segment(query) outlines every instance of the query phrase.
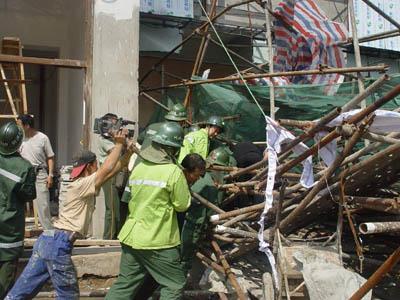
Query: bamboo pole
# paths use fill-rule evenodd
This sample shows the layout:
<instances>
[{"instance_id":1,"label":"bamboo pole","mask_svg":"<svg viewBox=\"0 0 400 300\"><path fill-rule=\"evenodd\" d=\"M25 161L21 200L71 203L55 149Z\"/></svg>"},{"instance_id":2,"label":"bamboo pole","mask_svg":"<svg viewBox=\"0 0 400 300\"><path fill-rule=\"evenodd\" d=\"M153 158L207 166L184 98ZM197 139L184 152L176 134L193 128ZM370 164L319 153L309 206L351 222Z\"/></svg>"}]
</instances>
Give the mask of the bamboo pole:
<instances>
[{"instance_id":1,"label":"bamboo pole","mask_svg":"<svg viewBox=\"0 0 400 300\"><path fill-rule=\"evenodd\" d=\"M354 51L356 66L357 67L362 67L362 64L360 51L358 37L354 7L354 0L348 0L348 7L350 15L350 19L352 30L352 35ZM365 88L364 86L362 74L358 72L357 75L358 79L357 80L358 82L359 92L363 92ZM362 108L366 107L366 102L364 101L360 103Z\"/></svg>"},{"instance_id":2,"label":"bamboo pole","mask_svg":"<svg viewBox=\"0 0 400 300\"><path fill-rule=\"evenodd\" d=\"M325 146L340 135L338 131L336 130L330 133L313 146L294 159L277 168L277 176L281 175L303 161L309 156L316 153L319 149ZM381 98L350 118L347 122L349 124L355 124L359 122L366 116L370 114L377 109L395 97L400 94L400 85L396 86L385 95ZM259 185L260 187L266 184L266 180L260 182Z\"/></svg>"},{"instance_id":3,"label":"bamboo pole","mask_svg":"<svg viewBox=\"0 0 400 300\"><path fill-rule=\"evenodd\" d=\"M201 30L197 31L198 34L199 32L202 36L199 48L196 57L193 67L191 75L191 78L199 73L203 59L207 49L210 36L207 32L209 27L210 23L207 22L205 27ZM190 105L192 93L193 92L192 87L189 87L186 92L186 94L183 102L185 107L189 110L189 119L191 122L191 116ZM215 16L216 10L217 0L212 0L211 2L210 15L210 19L211 19Z\"/></svg>"},{"instance_id":4,"label":"bamboo pole","mask_svg":"<svg viewBox=\"0 0 400 300\"><path fill-rule=\"evenodd\" d=\"M231 217L235 217L241 215L263 209L265 205L264 203L259 203L261 204L258 204L242 208L223 213L210 216L210 222L216 222L218 221L227 219Z\"/></svg>"},{"instance_id":5,"label":"bamboo pole","mask_svg":"<svg viewBox=\"0 0 400 300\"><path fill-rule=\"evenodd\" d=\"M170 111L170 109L166 106L148 94L144 92L142 92L139 94L143 96L147 99L153 102L158 105L162 108L167 111Z\"/></svg>"},{"instance_id":6,"label":"bamboo pole","mask_svg":"<svg viewBox=\"0 0 400 300\"><path fill-rule=\"evenodd\" d=\"M241 215L239 215L226 222L222 224L222 226L229 227L243 220L249 219L254 217L258 216L258 213L251 212Z\"/></svg>"},{"instance_id":7,"label":"bamboo pole","mask_svg":"<svg viewBox=\"0 0 400 300\"><path fill-rule=\"evenodd\" d=\"M207 267L211 267L212 268L216 271L220 273L225 274L224 268L200 252L197 252L196 255Z\"/></svg>"},{"instance_id":8,"label":"bamboo pole","mask_svg":"<svg viewBox=\"0 0 400 300\"><path fill-rule=\"evenodd\" d=\"M293 76L309 75L340 74L350 73L371 72L385 72L389 66L383 65L379 65L377 66L358 67L340 68L329 68L309 70L295 71L289 71L270 73L243 75L242 76L244 80L262 78L268 78L286 76L290 77ZM146 92L179 87L201 85L201 84L218 83L227 82L241 79L239 75L235 75L235 76L203 80L199 80L195 81L189 80L183 83L173 84L167 86L145 89L140 92Z\"/></svg>"},{"instance_id":9,"label":"bamboo pole","mask_svg":"<svg viewBox=\"0 0 400 300\"><path fill-rule=\"evenodd\" d=\"M395 144L400 142L400 140L395 138L389 137L384 136L369 132L368 132L364 134L364 138L368 139L372 141L384 143L389 144Z\"/></svg>"},{"instance_id":10,"label":"bamboo pole","mask_svg":"<svg viewBox=\"0 0 400 300\"><path fill-rule=\"evenodd\" d=\"M384 74L368 87L365 91L360 93L340 108L333 110L329 113L323 117L310 129L283 147L281 154L282 155L293 147L301 142L305 142L314 136L316 132L320 130L321 128L327 124L342 112L346 112L354 108L364 99L373 93L385 83L389 79L388 75ZM307 125L305 123L301 125Z\"/></svg>"},{"instance_id":11,"label":"bamboo pole","mask_svg":"<svg viewBox=\"0 0 400 300\"><path fill-rule=\"evenodd\" d=\"M269 73L274 73L273 51L272 40L272 34L271 25L270 14L266 7L268 5L269 9L272 10L272 5L271 0L263 3L264 7L263 6L265 16L266 24L266 35L268 50ZM271 78L271 86L269 86L270 98L270 116L274 121L275 117L275 93L274 80L275 79Z\"/></svg>"},{"instance_id":12,"label":"bamboo pole","mask_svg":"<svg viewBox=\"0 0 400 300\"><path fill-rule=\"evenodd\" d=\"M221 209L217 206L212 203L198 194L194 192L191 192L192 196L202 204L208 208L218 213L225 213L225 211Z\"/></svg>"},{"instance_id":13,"label":"bamboo pole","mask_svg":"<svg viewBox=\"0 0 400 300\"><path fill-rule=\"evenodd\" d=\"M219 246L215 241L211 241L211 244L214 249L215 253L216 253L218 258L221 263L228 278L230 282L235 290L239 300L245 300L247 299L244 292L238 282L228 263Z\"/></svg>"},{"instance_id":14,"label":"bamboo pole","mask_svg":"<svg viewBox=\"0 0 400 300\"><path fill-rule=\"evenodd\" d=\"M230 180L238 177L242 175L246 174L263 166L267 163L267 160L265 159L262 160L252 165L236 171L237 172L232 172L232 173L225 176L224 175L224 180Z\"/></svg>"},{"instance_id":15,"label":"bamboo pole","mask_svg":"<svg viewBox=\"0 0 400 300\"><path fill-rule=\"evenodd\" d=\"M353 204L353 203L359 207L371 210L393 214L400 215L400 198L382 198L370 197L350 196L346 196L347 202Z\"/></svg>"},{"instance_id":16,"label":"bamboo pole","mask_svg":"<svg viewBox=\"0 0 400 300\"><path fill-rule=\"evenodd\" d=\"M372 120L372 116L365 121L361 124L359 129L353 134L346 144L341 154L337 156L332 164L326 171L323 176L307 195L293 211L282 221L281 225L281 229L284 233L289 226L299 215L323 188L326 184L326 181L330 179L330 178L345 158L350 152L361 137L364 132L365 132L366 128Z\"/></svg>"},{"instance_id":17,"label":"bamboo pole","mask_svg":"<svg viewBox=\"0 0 400 300\"><path fill-rule=\"evenodd\" d=\"M217 225L214 230L215 233L219 233L226 234L224 233L230 234L236 236L240 236L246 238L251 238L256 239L258 238L258 234L257 232L253 232L227 227L221 225ZM269 235L265 235L265 239L267 240L266 236L267 237L269 237Z\"/></svg>"}]
</instances>

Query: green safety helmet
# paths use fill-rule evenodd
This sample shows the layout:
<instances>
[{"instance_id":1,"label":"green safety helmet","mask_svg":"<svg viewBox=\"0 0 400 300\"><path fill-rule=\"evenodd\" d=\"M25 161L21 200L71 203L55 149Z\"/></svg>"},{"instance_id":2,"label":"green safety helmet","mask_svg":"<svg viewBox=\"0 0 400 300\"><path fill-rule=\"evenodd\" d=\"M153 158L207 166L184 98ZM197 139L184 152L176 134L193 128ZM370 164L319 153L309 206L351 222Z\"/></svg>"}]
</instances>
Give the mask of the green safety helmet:
<instances>
[{"instance_id":1,"label":"green safety helmet","mask_svg":"<svg viewBox=\"0 0 400 300\"><path fill-rule=\"evenodd\" d=\"M212 165L230 166L230 156L226 149L223 147L219 147L215 149L208 155L207 160L207 162Z\"/></svg>"},{"instance_id":2,"label":"green safety helmet","mask_svg":"<svg viewBox=\"0 0 400 300\"><path fill-rule=\"evenodd\" d=\"M175 104L165 117L166 120L171 121L183 121L187 120L187 113L185 108L182 104L178 103L176 104Z\"/></svg>"},{"instance_id":3,"label":"green safety helmet","mask_svg":"<svg viewBox=\"0 0 400 300\"><path fill-rule=\"evenodd\" d=\"M207 125L215 126L219 127L223 132L224 126L224 122L222 118L218 116L210 116L206 122L204 123Z\"/></svg>"},{"instance_id":4,"label":"green safety helmet","mask_svg":"<svg viewBox=\"0 0 400 300\"><path fill-rule=\"evenodd\" d=\"M15 122L8 122L0 128L0 154L5 155L10 155L16 152L20 147L22 143L24 135L22 128L18 126Z\"/></svg>"},{"instance_id":5,"label":"green safety helmet","mask_svg":"<svg viewBox=\"0 0 400 300\"><path fill-rule=\"evenodd\" d=\"M194 124L190 126L187 130L189 132L194 132L200 130L200 127L198 125Z\"/></svg>"},{"instance_id":6,"label":"green safety helmet","mask_svg":"<svg viewBox=\"0 0 400 300\"><path fill-rule=\"evenodd\" d=\"M178 148L182 147L183 144L184 134L182 127L178 124L173 122L164 122L154 136L152 140L157 143L162 145L167 146Z\"/></svg>"}]
</instances>

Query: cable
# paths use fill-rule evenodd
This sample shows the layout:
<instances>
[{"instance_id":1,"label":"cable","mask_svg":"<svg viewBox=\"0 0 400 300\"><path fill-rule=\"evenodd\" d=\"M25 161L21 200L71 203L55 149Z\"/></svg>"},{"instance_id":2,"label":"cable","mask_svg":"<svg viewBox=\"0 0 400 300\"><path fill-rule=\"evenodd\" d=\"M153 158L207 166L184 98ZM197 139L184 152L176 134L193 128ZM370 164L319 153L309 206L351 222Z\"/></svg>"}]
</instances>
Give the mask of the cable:
<instances>
[{"instance_id":1,"label":"cable","mask_svg":"<svg viewBox=\"0 0 400 300\"><path fill-rule=\"evenodd\" d=\"M197 0L203 12L207 18L209 23L217 37L224 50L235 69L240 78L243 82L245 86L252 98L263 115L265 117L267 117L263 110L261 106L250 89L247 83L244 79L241 73L232 58L220 37L213 24L200 0Z\"/></svg>"}]
</instances>

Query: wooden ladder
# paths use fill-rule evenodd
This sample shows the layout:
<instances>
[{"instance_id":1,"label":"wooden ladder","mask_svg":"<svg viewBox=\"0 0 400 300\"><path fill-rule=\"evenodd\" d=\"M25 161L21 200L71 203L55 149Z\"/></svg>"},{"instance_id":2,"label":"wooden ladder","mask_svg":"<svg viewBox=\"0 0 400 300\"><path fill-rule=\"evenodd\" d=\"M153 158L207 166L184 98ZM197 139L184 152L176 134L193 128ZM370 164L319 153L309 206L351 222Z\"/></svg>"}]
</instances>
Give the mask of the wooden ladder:
<instances>
[{"instance_id":1,"label":"wooden ladder","mask_svg":"<svg viewBox=\"0 0 400 300\"><path fill-rule=\"evenodd\" d=\"M25 76L24 65L21 63L0 63L0 81L2 82L5 92L6 102L0 102L0 118L12 119L16 119L18 115L24 113L25 115L28 111L27 99L26 95ZM22 56L22 45L20 39L15 37L3 37L1 45L1 54Z\"/></svg>"}]
</instances>

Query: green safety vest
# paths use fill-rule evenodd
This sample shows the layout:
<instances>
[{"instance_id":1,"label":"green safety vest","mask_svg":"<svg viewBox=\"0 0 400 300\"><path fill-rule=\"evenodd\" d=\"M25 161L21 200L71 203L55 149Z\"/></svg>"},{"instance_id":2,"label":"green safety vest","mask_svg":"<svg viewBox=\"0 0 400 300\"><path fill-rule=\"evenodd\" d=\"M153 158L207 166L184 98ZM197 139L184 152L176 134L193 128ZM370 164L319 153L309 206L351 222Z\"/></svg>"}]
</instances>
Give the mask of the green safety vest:
<instances>
[{"instance_id":1,"label":"green safety vest","mask_svg":"<svg viewBox=\"0 0 400 300\"><path fill-rule=\"evenodd\" d=\"M36 198L36 191L35 187L36 175L33 167L28 161L24 159L17 153L9 156L4 156L0 154L0 261L12 260L20 256L22 252L25 228L25 202L32 200Z\"/></svg>"},{"instance_id":2,"label":"green safety vest","mask_svg":"<svg viewBox=\"0 0 400 300\"><path fill-rule=\"evenodd\" d=\"M179 163L181 163L186 156L187 155L192 153L196 153L200 155L205 159L207 157L209 149L209 139L208 134L206 129L200 129L200 130L188 133L185 137L183 142L183 146L181 147L180 152L178 159Z\"/></svg>"},{"instance_id":3,"label":"green safety vest","mask_svg":"<svg viewBox=\"0 0 400 300\"><path fill-rule=\"evenodd\" d=\"M129 185L131 192L131 199L129 202L129 215L118 237L121 242L135 249L162 249L174 247L180 244L180 237L176 213L185 211L189 208L191 201L191 195L184 175L182 171L177 165L171 163L159 164L144 160L135 167L130 176Z\"/></svg>"}]
</instances>

